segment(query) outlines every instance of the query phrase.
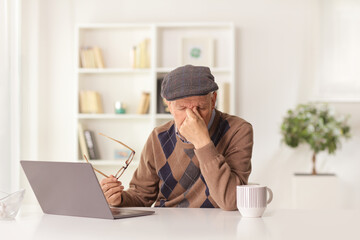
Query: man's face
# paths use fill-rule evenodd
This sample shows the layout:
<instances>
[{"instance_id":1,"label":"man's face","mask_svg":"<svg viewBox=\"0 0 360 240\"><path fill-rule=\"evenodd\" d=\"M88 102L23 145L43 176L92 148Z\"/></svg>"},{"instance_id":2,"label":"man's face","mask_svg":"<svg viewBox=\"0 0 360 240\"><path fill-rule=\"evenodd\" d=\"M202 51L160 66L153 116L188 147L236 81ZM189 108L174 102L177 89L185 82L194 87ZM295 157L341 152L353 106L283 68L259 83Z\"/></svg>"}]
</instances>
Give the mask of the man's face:
<instances>
[{"instance_id":1,"label":"man's face","mask_svg":"<svg viewBox=\"0 0 360 240\"><path fill-rule=\"evenodd\" d=\"M202 96L193 96L177 100L171 101L167 101L170 111L174 118L177 127L179 128L187 116L186 109L190 109L192 110L197 109L197 110L203 119L206 125L207 126L210 121L212 112L215 106L216 99L217 93L215 92Z\"/></svg>"}]
</instances>

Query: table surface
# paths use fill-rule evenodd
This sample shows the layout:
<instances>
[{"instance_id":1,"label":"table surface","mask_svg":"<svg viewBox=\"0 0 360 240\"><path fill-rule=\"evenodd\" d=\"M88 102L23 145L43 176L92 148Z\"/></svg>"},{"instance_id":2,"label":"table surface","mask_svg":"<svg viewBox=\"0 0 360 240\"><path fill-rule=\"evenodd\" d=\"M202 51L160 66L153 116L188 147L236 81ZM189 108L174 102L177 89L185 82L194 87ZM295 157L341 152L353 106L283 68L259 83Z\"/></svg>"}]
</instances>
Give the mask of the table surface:
<instances>
[{"instance_id":1,"label":"table surface","mask_svg":"<svg viewBox=\"0 0 360 240\"><path fill-rule=\"evenodd\" d=\"M155 215L124 219L112 220L52 215L43 214L39 208L29 208L23 207L15 220L0 220L0 239L78 239L96 240L109 239L216 239L287 239L307 239L337 239L360 239L360 210L272 210L268 209L262 218L242 218L238 211L224 211L220 209L153 208Z\"/></svg>"}]
</instances>

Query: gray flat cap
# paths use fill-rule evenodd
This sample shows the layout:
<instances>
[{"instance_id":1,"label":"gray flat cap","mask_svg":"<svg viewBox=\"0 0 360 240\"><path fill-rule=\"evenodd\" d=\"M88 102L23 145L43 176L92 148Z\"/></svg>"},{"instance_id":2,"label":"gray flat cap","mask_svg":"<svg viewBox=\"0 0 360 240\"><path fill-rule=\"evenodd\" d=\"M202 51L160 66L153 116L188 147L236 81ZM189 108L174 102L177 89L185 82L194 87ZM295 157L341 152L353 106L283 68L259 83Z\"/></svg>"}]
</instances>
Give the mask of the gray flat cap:
<instances>
[{"instance_id":1,"label":"gray flat cap","mask_svg":"<svg viewBox=\"0 0 360 240\"><path fill-rule=\"evenodd\" d=\"M185 66L179 67L167 74L164 79L162 83L161 90L161 96L167 100L170 101L187 97L194 96L198 96L205 95L218 89L218 85L214 82L214 77L208 67L187 65Z\"/></svg>"}]
</instances>

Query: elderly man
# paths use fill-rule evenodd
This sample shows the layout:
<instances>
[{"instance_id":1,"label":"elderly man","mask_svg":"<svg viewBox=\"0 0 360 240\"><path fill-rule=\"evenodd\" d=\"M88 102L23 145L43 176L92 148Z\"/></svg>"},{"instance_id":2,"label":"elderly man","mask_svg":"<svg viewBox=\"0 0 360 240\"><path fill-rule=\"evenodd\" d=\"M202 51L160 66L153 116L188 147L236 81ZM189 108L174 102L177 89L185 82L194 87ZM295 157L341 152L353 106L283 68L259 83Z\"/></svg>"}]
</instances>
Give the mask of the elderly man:
<instances>
[{"instance_id":1,"label":"elderly man","mask_svg":"<svg viewBox=\"0 0 360 240\"><path fill-rule=\"evenodd\" d=\"M139 166L132 177L129 190L123 191L124 188L118 180L112 176L101 181L102 189L109 204L115 206L150 206L155 202L155 207L197 207L208 208L219 207L226 210L236 210L236 185L246 184L251 170L251 160L253 141L253 133L251 124L240 118L223 113L215 109L215 105L218 87L209 68L205 67L187 65L176 69L165 76L162 84L161 95L166 101L174 120L155 128L150 135L142 152Z\"/></svg>"}]
</instances>

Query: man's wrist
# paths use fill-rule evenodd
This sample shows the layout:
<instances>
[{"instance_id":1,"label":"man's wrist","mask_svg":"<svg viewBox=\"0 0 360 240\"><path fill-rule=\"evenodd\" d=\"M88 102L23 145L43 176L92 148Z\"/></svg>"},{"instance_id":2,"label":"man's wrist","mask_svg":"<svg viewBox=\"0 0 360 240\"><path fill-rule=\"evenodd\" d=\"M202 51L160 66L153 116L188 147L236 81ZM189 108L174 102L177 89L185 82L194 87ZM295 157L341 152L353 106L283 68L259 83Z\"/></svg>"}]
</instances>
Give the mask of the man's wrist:
<instances>
[{"instance_id":1,"label":"man's wrist","mask_svg":"<svg viewBox=\"0 0 360 240\"><path fill-rule=\"evenodd\" d=\"M207 145L211 142L211 139L210 138L202 141L199 141L199 143L193 143L195 148L195 149L199 149Z\"/></svg>"}]
</instances>

